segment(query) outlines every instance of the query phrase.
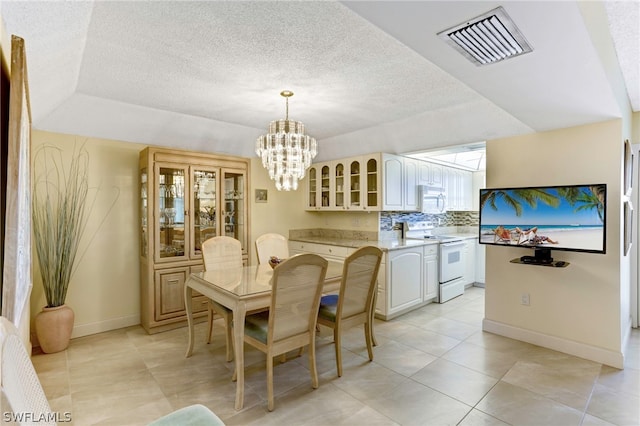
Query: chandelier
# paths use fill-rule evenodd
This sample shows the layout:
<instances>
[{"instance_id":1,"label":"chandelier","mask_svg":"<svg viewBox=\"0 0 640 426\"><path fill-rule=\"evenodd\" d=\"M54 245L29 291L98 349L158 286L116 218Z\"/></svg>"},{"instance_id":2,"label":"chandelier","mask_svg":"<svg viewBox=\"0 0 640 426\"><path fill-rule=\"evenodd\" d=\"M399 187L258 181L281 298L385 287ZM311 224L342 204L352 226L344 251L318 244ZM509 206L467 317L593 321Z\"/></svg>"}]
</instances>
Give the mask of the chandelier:
<instances>
[{"instance_id":1,"label":"chandelier","mask_svg":"<svg viewBox=\"0 0 640 426\"><path fill-rule=\"evenodd\" d=\"M306 135L303 122L288 120L288 103L289 97L293 96L293 92L284 90L279 94L286 98L286 115L284 120L276 120L269 123L268 133L259 137L256 142L256 153L262 160L262 165L268 170L270 178L275 181L276 190L296 190L298 186L298 181L304 178L306 169L311 165L311 161L317 155L317 144L315 138Z\"/></svg>"}]
</instances>

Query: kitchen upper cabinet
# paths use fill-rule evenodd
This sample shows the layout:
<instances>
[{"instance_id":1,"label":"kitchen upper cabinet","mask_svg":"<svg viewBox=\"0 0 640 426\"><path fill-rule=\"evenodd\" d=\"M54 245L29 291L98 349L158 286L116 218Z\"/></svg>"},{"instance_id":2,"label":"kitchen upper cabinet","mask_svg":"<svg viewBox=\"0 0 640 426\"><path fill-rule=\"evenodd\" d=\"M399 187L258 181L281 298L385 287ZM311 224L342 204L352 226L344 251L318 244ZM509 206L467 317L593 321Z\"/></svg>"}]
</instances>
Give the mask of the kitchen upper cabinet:
<instances>
[{"instance_id":1,"label":"kitchen upper cabinet","mask_svg":"<svg viewBox=\"0 0 640 426\"><path fill-rule=\"evenodd\" d=\"M383 154L383 162L384 178L383 176L384 184L383 195L384 199L383 204L383 210L399 210L397 211L404 210L404 193L403 189L404 175L403 161L402 157L387 154Z\"/></svg>"},{"instance_id":2,"label":"kitchen upper cabinet","mask_svg":"<svg viewBox=\"0 0 640 426\"><path fill-rule=\"evenodd\" d=\"M306 210L355 211L379 211L381 203L381 189L380 154L373 154L369 155L343 159L312 165L308 171L307 203Z\"/></svg>"},{"instance_id":3,"label":"kitchen upper cabinet","mask_svg":"<svg viewBox=\"0 0 640 426\"><path fill-rule=\"evenodd\" d=\"M249 160L237 157L202 154L192 152L150 147L142 151L139 158L140 192L140 263L141 285L141 321L144 328L150 333L182 326L186 320L183 289L186 279L191 272L202 267L201 245L206 239L221 235L231 236L241 242L244 260L248 258L249 213L246 195L248 190ZM194 294L194 305L204 314L206 305Z\"/></svg>"},{"instance_id":4,"label":"kitchen upper cabinet","mask_svg":"<svg viewBox=\"0 0 640 426\"><path fill-rule=\"evenodd\" d=\"M419 205L418 196L418 168L419 160L405 157L403 158L404 176L403 188L404 194L404 210L418 210Z\"/></svg>"},{"instance_id":5,"label":"kitchen upper cabinet","mask_svg":"<svg viewBox=\"0 0 640 426\"><path fill-rule=\"evenodd\" d=\"M418 210L418 186L419 172L418 167L420 160L389 154L382 154L384 187L383 192L383 204L382 209L385 211L414 211Z\"/></svg>"},{"instance_id":6,"label":"kitchen upper cabinet","mask_svg":"<svg viewBox=\"0 0 640 426\"><path fill-rule=\"evenodd\" d=\"M436 187L445 187L444 167L438 164L432 163L426 161L418 160L418 184Z\"/></svg>"},{"instance_id":7,"label":"kitchen upper cabinet","mask_svg":"<svg viewBox=\"0 0 640 426\"><path fill-rule=\"evenodd\" d=\"M447 198L447 211L465 211L472 210L473 204L472 194L473 190L473 183L472 172L454 168L446 168L446 184L445 186Z\"/></svg>"}]
</instances>

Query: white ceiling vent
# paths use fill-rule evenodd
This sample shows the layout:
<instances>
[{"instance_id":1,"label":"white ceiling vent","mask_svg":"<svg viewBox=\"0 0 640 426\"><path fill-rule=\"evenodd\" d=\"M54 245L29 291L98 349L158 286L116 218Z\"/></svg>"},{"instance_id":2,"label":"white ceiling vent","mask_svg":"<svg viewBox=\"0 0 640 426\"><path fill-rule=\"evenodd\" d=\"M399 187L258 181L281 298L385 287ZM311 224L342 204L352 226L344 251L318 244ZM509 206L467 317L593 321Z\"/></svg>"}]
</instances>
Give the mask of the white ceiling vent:
<instances>
[{"instance_id":1,"label":"white ceiling vent","mask_svg":"<svg viewBox=\"0 0 640 426\"><path fill-rule=\"evenodd\" d=\"M486 65L533 51L531 47L522 34L501 6L487 13L461 24L438 33L439 37L448 43L476 65Z\"/></svg>"}]
</instances>

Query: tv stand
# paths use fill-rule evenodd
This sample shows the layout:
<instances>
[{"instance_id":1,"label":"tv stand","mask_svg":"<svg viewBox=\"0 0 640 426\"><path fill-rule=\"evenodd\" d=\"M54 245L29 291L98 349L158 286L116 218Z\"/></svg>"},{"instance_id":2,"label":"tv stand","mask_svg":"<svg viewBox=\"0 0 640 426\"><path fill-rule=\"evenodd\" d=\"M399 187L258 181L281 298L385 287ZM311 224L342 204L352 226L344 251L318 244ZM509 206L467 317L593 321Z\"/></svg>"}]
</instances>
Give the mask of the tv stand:
<instances>
[{"instance_id":1,"label":"tv stand","mask_svg":"<svg viewBox=\"0 0 640 426\"><path fill-rule=\"evenodd\" d=\"M535 248L534 256L523 256L519 258L511 260L511 263L527 264L543 266L564 267L568 266L570 264L568 262L560 261L555 262L551 256L551 249Z\"/></svg>"}]
</instances>

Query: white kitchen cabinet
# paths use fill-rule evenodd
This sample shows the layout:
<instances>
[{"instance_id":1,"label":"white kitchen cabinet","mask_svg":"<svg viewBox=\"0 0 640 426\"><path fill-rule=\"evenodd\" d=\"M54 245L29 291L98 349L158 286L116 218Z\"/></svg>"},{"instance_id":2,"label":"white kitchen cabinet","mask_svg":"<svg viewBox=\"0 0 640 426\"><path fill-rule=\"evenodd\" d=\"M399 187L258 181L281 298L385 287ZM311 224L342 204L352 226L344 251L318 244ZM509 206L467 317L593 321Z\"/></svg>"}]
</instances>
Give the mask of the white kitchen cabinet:
<instances>
[{"instance_id":1,"label":"white kitchen cabinet","mask_svg":"<svg viewBox=\"0 0 640 426\"><path fill-rule=\"evenodd\" d=\"M424 246L423 262L423 278L424 282L423 287L424 289L423 302L426 302L436 300L438 296L438 244L433 244Z\"/></svg>"},{"instance_id":2,"label":"white kitchen cabinet","mask_svg":"<svg viewBox=\"0 0 640 426\"><path fill-rule=\"evenodd\" d=\"M422 286L422 277L423 247L413 247L389 252L386 268L387 281L386 279L388 297L387 304L388 309L387 316L390 316L398 312L417 305L421 304L423 299Z\"/></svg>"},{"instance_id":3,"label":"white kitchen cabinet","mask_svg":"<svg viewBox=\"0 0 640 426\"><path fill-rule=\"evenodd\" d=\"M306 210L343 211L379 211L381 204L381 185L380 154L371 154L369 155L342 159L329 162L313 164L308 170L307 189L307 197Z\"/></svg>"},{"instance_id":4,"label":"white kitchen cabinet","mask_svg":"<svg viewBox=\"0 0 640 426\"><path fill-rule=\"evenodd\" d=\"M465 246L463 250L463 260L465 265L465 269L463 277L463 281L465 286L472 285L476 280L476 253L477 239L474 238L465 240Z\"/></svg>"},{"instance_id":5,"label":"white kitchen cabinet","mask_svg":"<svg viewBox=\"0 0 640 426\"><path fill-rule=\"evenodd\" d=\"M473 205L473 199L472 195L473 191L473 185L472 172L454 168L446 168L446 185L445 185L447 200L447 211L468 211L472 209Z\"/></svg>"},{"instance_id":6,"label":"white kitchen cabinet","mask_svg":"<svg viewBox=\"0 0 640 426\"><path fill-rule=\"evenodd\" d=\"M418 160L418 184L436 187L444 187L444 167L438 164L427 162L429 161Z\"/></svg>"},{"instance_id":7,"label":"white kitchen cabinet","mask_svg":"<svg viewBox=\"0 0 640 426\"><path fill-rule=\"evenodd\" d=\"M383 176L383 197L382 210L387 211L414 211L418 210L418 190L417 188L419 177L418 165L420 160L389 154L382 154Z\"/></svg>"},{"instance_id":8,"label":"white kitchen cabinet","mask_svg":"<svg viewBox=\"0 0 640 426\"><path fill-rule=\"evenodd\" d=\"M417 211L419 206L418 195L418 168L419 160L405 157L403 159L403 166L404 180L403 184L404 198L404 210Z\"/></svg>"},{"instance_id":9,"label":"white kitchen cabinet","mask_svg":"<svg viewBox=\"0 0 640 426\"><path fill-rule=\"evenodd\" d=\"M383 191L383 210L388 211L400 211L404 209L404 191L402 191L403 183L403 162L402 157L388 154L382 154L383 172L383 180L384 184Z\"/></svg>"}]
</instances>

